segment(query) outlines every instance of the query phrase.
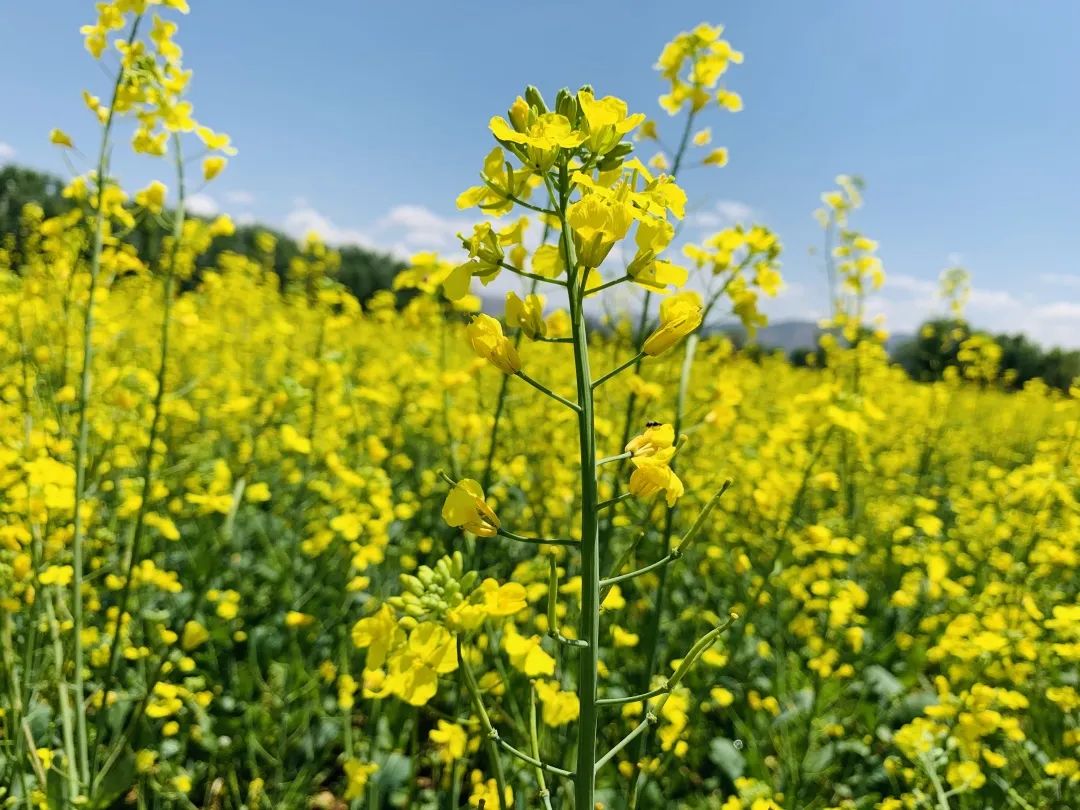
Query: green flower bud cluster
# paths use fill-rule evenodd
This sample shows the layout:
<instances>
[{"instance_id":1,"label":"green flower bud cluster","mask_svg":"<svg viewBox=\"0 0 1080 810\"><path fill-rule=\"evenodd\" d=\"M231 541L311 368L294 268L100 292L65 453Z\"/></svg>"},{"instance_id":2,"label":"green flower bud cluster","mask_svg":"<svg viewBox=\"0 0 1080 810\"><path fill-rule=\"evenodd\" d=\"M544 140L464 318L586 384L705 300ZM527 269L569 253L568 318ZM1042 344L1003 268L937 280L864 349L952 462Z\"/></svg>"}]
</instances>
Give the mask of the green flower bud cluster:
<instances>
[{"instance_id":1,"label":"green flower bud cluster","mask_svg":"<svg viewBox=\"0 0 1080 810\"><path fill-rule=\"evenodd\" d=\"M460 551L455 551L452 555L442 557L433 568L425 565L418 568L416 575L402 574L400 580L403 590L401 594L387 600L390 605L406 617L419 621L440 620L451 610L461 604L474 589L480 577L475 571L464 572L464 561Z\"/></svg>"}]
</instances>

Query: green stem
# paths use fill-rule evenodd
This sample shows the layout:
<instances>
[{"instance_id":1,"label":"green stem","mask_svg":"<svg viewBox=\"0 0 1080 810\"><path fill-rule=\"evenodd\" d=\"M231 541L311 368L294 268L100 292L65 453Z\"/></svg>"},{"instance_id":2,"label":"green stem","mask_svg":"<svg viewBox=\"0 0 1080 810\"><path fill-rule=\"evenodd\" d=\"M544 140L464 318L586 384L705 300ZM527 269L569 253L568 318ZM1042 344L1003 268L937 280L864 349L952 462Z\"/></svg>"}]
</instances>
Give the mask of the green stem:
<instances>
[{"instance_id":1,"label":"green stem","mask_svg":"<svg viewBox=\"0 0 1080 810\"><path fill-rule=\"evenodd\" d=\"M673 425L675 435L679 436L685 414L686 402L692 367L698 341L697 334L692 334L686 341L676 405L676 413ZM665 608L667 584L666 568L660 575L649 638L650 647L649 664L646 675L646 679L650 679L655 670L660 650L660 642L659 625ZM665 554L670 554L676 511L675 507L669 509L666 515L661 547ZM669 465L674 469L675 463L674 458Z\"/></svg>"},{"instance_id":2,"label":"green stem","mask_svg":"<svg viewBox=\"0 0 1080 810\"><path fill-rule=\"evenodd\" d=\"M541 383L527 375L525 372L519 370L515 375L546 395L563 405L578 413L580 418L582 409L581 405L573 402L555 393Z\"/></svg>"},{"instance_id":3,"label":"green stem","mask_svg":"<svg viewBox=\"0 0 1080 810\"><path fill-rule=\"evenodd\" d=\"M636 578L656 569L661 568L675 561L677 557L673 551L653 563L625 574L603 579L600 582L602 588L606 588L619 583Z\"/></svg>"},{"instance_id":4,"label":"green stem","mask_svg":"<svg viewBox=\"0 0 1080 810\"><path fill-rule=\"evenodd\" d=\"M557 562L553 556L549 556L549 573L547 603L547 618L548 624L547 635L554 640L567 646L580 648L588 646L587 642L579 639L571 639L564 636L559 630L556 601L558 590L558 573Z\"/></svg>"},{"instance_id":5,"label":"green stem","mask_svg":"<svg viewBox=\"0 0 1080 810\"><path fill-rule=\"evenodd\" d=\"M508 810L506 799L506 778L496 742L498 738L483 703L479 688L474 679L471 670L464 656L460 639L457 640L457 656L462 675L462 680L472 700L485 732L489 758L494 769L501 810Z\"/></svg>"},{"instance_id":6,"label":"green stem","mask_svg":"<svg viewBox=\"0 0 1080 810\"><path fill-rule=\"evenodd\" d=\"M588 289L588 294L593 295L597 294L609 288L629 280L633 277L627 274Z\"/></svg>"},{"instance_id":7,"label":"green stem","mask_svg":"<svg viewBox=\"0 0 1080 810\"><path fill-rule=\"evenodd\" d=\"M591 385L593 390L598 388L607 381L631 366L638 367L645 356L645 353L639 351L636 355L602 376Z\"/></svg>"},{"instance_id":8,"label":"green stem","mask_svg":"<svg viewBox=\"0 0 1080 810\"><path fill-rule=\"evenodd\" d=\"M620 454L606 457L600 459L596 462L596 466L599 467L609 463L611 463L631 458L634 452L628 451Z\"/></svg>"},{"instance_id":9,"label":"green stem","mask_svg":"<svg viewBox=\"0 0 1080 810\"><path fill-rule=\"evenodd\" d=\"M77 765L74 732L76 722L74 718L68 692L69 687L64 672L64 664L63 645L61 640L59 627L53 602L54 594L48 593L45 597L45 608L53 643L55 674L61 712L61 723L63 740L67 762L69 788L73 798L79 794L79 776ZM42 788L46 787L43 783Z\"/></svg>"},{"instance_id":10,"label":"green stem","mask_svg":"<svg viewBox=\"0 0 1080 810\"><path fill-rule=\"evenodd\" d=\"M668 578L668 569L665 564L660 569L654 606L645 638L649 650L647 664L642 683L642 688L647 688L657 667L662 649L660 627L666 605ZM676 411L673 427L676 436L680 435L685 409L690 377L699 336L695 332L687 338L677 394ZM671 545L676 509L669 508L666 515L661 547L665 555L670 556L672 552ZM647 743L647 736L641 739L635 750L635 760L640 758L642 751ZM670 465L674 469L675 462L673 458ZM638 779L642 778L639 771Z\"/></svg>"},{"instance_id":11,"label":"green stem","mask_svg":"<svg viewBox=\"0 0 1080 810\"><path fill-rule=\"evenodd\" d=\"M598 771L612 759L629 744L645 732L649 727L657 722L657 716L650 711L648 711L645 718L636 727L595 763L595 770Z\"/></svg>"},{"instance_id":12,"label":"green stem","mask_svg":"<svg viewBox=\"0 0 1080 810\"><path fill-rule=\"evenodd\" d=\"M670 691L671 686L666 682L661 685L645 693L629 696L601 699L597 701L597 706L605 706L622 705L647 700Z\"/></svg>"},{"instance_id":13,"label":"green stem","mask_svg":"<svg viewBox=\"0 0 1080 810\"><path fill-rule=\"evenodd\" d=\"M536 717L536 700L535 691L530 685L529 716L529 725L531 753L535 760L540 761L540 751ZM535 776L539 789L539 794L545 810L552 810L550 799L550 793L547 787L543 767L535 767Z\"/></svg>"},{"instance_id":14,"label":"green stem","mask_svg":"<svg viewBox=\"0 0 1080 810\"><path fill-rule=\"evenodd\" d=\"M536 537L531 537L523 536L501 528L497 530L497 535L509 539L519 542L537 545L551 545L574 546L579 545L576 541L568 539Z\"/></svg>"},{"instance_id":15,"label":"green stem","mask_svg":"<svg viewBox=\"0 0 1080 810\"><path fill-rule=\"evenodd\" d=\"M522 270L504 261L499 261L498 265L503 268L518 275L532 280L536 282L541 282L553 284L559 286L566 286L566 283L558 279L554 279L543 276Z\"/></svg>"},{"instance_id":16,"label":"green stem","mask_svg":"<svg viewBox=\"0 0 1080 810\"><path fill-rule=\"evenodd\" d=\"M140 553L148 505L152 493L154 449L161 427L164 395L166 387L170 341L170 328L176 263L182 238L185 218L185 195L184 166L179 135L173 135L178 183L178 197L168 263L164 270L163 297L163 313L160 333L161 349L156 377L157 388L152 403L152 414L147 447L141 471L142 483L139 505L130 537L125 551L124 580L119 597L115 629L111 642L108 663L102 688L108 690L116 673L124 615L128 609L132 586L133 570ZM101 733L106 712L99 712L96 726L98 737ZM95 768L97 758L95 750Z\"/></svg>"},{"instance_id":17,"label":"green stem","mask_svg":"<svg viewBox=\"0 0 1080 810\"><path fill-rule=\"evenodd\" d=\"M518 197L487 178L484 174L480 174L482 181L492 190L518 205L543 214L554 216L556 212L534 205ZM492 204L479 206L481 209L498 208L502 207L504 203L496 203Z\"/></svg>"},{"instance_id":18,"label":"green stem","mask_svg":"<svg viewBox=\"0 0 1080 810\"><path fill-rule=\"evenodd\" d=\"M0 659L9 691L10 707L10 716L7 721L7 727L12 730L18 727L21 722L23 704L12 642L12 624L10 615L6 609L0 609ZM16 763L14 767L19 779L19 785L28 805L33 806L27 790L26 776L23 768L17 764L21 751L20 736L12 733L14 756Z\"/></svg>"},{"instance_id":19,"label":"green stem","mask_svg":"<svg viewBox=\"0 0 1080 810\"><path fill-rule=\"evenodd\" d=\"M670 679L666 681L661 692L662 696L653 710L647 709L646 719L610 751L597 765L597 769L631 741L644 733L663 716L663 710L671 696L702 655L714 644L718 637L730 627L739 617L732 612L726 619L699 638L683 658ZM632 790L630 807L635 807L644 776L644 772L639 770Z\"/></svg>"},{"instance_id":20,"label":"green stem","mask_svg":"<svg viewBox=\"0 0 1080 810\"><path fill-rule=\"evenodd\" d=\"M575 370L579 407L578 416L581 487L581 598L579 638L587 644L579 656L577 692L581 709L577 730L577 775L575 779L575 808L590 810L595 806L595 759L598 721L596 706L599 658L600 576L599 522L592 382L589 364L588 337L582 303L583 293L577 281L577 265L572 231L567 221L570 192L567 169L564 163L560 168L558 206L565 266L570 278L568 289Z\"/></svg>"},{"instance_id":21,"label":"green stem","mask_svg":"<svg viewBox=\"0 0 1080 810\"><path fill-rule=\"evenodd\" d=\"M83 621L83 598L85 528L82 516L84 502L86 498L89 427L88 411L92 378L94 317L93 308L101 267L101 260L104 244L105 211L103 207L104 194L108 184L106 173L108 167L110 140L115 114L116 100L126 74L126 68L121 64L114 84L112 100L103 127L97 163L93 249L83 326L83 355L78 398L78 422L75 465L76 469L72 546L73 570L72 605L74 660L73 688L77 710L75 719L78 742L78 764L83 782L90 781L89 746L85 707ZM127 40L129 44L136 38L142 15L138 14L134 19Z\"/></svg>"},{"instance_id":22,"label":"green stem","mask_svg":"<svg viewBox=\"0 0 1080 810\"><path fill-rule=\"evenodd\" d=\"M597 506L597 510L602 510L607 509L628 498L632 497L632 493L626 492L601 502Z\"/></svg>"}]
</instances>

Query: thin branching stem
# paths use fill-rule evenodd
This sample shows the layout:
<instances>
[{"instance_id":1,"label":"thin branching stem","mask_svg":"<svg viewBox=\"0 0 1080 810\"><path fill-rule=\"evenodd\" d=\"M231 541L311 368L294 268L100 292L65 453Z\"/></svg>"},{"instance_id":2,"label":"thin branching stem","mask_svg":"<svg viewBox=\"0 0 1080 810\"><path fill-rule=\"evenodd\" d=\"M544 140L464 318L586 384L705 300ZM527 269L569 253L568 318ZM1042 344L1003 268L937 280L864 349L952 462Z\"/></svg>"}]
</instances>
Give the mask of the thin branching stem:
<instances>
[{"instance_id":1,"label":"thin branching stem","mask_svg":"<svg viewBox=\"0 0 1080 810\"><path fill-rule=\"evenodd\" d=\"M547 635L556 641L567 646L579 648L587 647L589 642L579 639L572 639L565 636L560 632L557 614L558 574L557 562L554 556L549 556L549 570L547 604L547 618L548 626Z\"/></svg>"},{"instance_id":2,"label":"thin branching stem","mask_svg":"<svg viewBox=\"0 0 1080 810\"><path fill-rule=\"evenodd\" d=\"M670 691L670 685L665 681L663 684L647 692L640 694L622 697L606 698L597 700L597 706L610 706L634 703L650 699Z\"/></svg>"},{"instance_id":3,"label":"thin branching stem","mask_svg":"<svg viewBox=\"0 0 1080 810\"><path fill-rule=\"evenodd\" d=\"M603 283L595 287L592 287L587 290L587 295L593 295L612 287L632 279L631 275L627 274Z\"/></svg>"},{"instance_id":4,"label":"thin branching stem","mask_svg":"<svg viewBox=\"0 0 1080 810\"><path fill-rule=\"evenodd\" d=\"M530 279L534 281L548 283L559 286L566 286L566 282L558 279L549 278L541 275L522 270L504 261L499 261L498 265L503 268L520 276Z\"/></svg>"},{"instance_id":5,"label":"thin branching stem","mask_svg":"<svg viewBox=\"0 0 1080 810\"><path fill-rule=\"evenodd\" d=\"M535 690L530 685L529 712L529 727L531 750L532 757L539 762L541 759L536 714L536 699ZM539 795L545 810L552 810L550 799L550 792L547 787L543 767L534 767L535 775L539 790Z\"/></svg>"},{"instance_id":6,"label":"thin branching stem","mask_svg":"<svg viewBox=\"0 0 1080 810\"><path fill-rule=\"evenodd\" d=\"M128 609L132 588L132 582L135 564L141 555L143 533L153 487L153 464L156 444L160 434L167 377L170 342L170 331L176 263L179 255L185 219L185 180L180 138L174 134L173 139L178 186L178 197L172 231L172 238L167 265L163 268L162 299L163 310L160 334L161 347L156 377L157 386L152 403L152 413L147 446L141 470L142 484L139 503L124 558L124 579L118 600L117 617L106 670L105 683L110 684L115 673L121 646L120 637L124 623L123 618ZM100 735L106 716L106 712L99 712L97 730Z\"/></svg>"},{"instance_id":7,"label":"thin branching stem","mask_svg":"<svg viewBox=\"0 0 1080 810\"><path fill-rule=\"evenodd\" d=\"M657 690L652 690L662 696L653 709L647 711L645 719L596 762L595 768L597 772L617 754L654 724L662 714L667 701L699 659L712 645L723 632L739 617L732 612L726 619L699 638L683 658L672 677Z\"/></svg>"},{"instance_id":8,"label":"thin branching stem","mask_svg":"<svg viewBox=\"0 0 1080 810\"><path fill-rule=\"evenodd\" d=\"M520 535L505 529L499 528L496 533L499 536L519 542L537 545L551 545L574 546L578 545L577 541L571 539L559 538L532 537Z\"/></svg>"},{"instance_id":9,"label":"thin branching stem","mask_svg":"<svg viewBox=\"0 0 1080 810\"><path fill-rule=\"evenodd\" d=\"M601 580L601 586L606 587L636 578L652 571L663 567L675 561L679 557L673 552L666 555L655 562L630 572Z\"/></svg>"},{"instance_id":10,"label":"thin branching stem","mask_svg":"<svg viewBox=\"0 0 1080 810\"><path fill-rule=\"evenodd\" d=\"M689 531L676 548L655 562L630 572L601 580L601 587L605 588L618 583L629 580L663 567L682 558L702 529L707 518L732 483L731 479L727 479L720 488L710 499L703 508Z\"/></svg>"},{"instance_id":11,"label":"thin branching stem","mask_svg":"<svg viewBox=\"0 0 1080 810\"><path fill-rule=\"evenodd\" d=\"M525 763L565 778L574 778L573 772L540 761L519 750L502 738L493 725L489 714L483 704L482 696L470 666L463 654L462 647L459 639L458 644L458 659L465 686L472 698L483 728L491 745L498 747ZM505 776L501 779L497 778L501 795L505 794ZM497 771L501 773L501 761L496 755Z\"/></svg>"},{"instance_id":12,"label":"thin branching stem","mask_svg":"<svg viewBox=\"0 0 1080 810\"><path fill-rule=\"evenodd\" d=\"M580 414L581 410L581 406L555 393L545 386L522 371L517 371L516 376L551 398L563 405Z\"/></svg>"},{"instance_id":13,"label":"thin branching stem","mask_svg":"<svg viewBox=\"0 0 1080 810\"><path fill-rule=\"evenodd\" d=\"M634 740L648 729L648 727L657 722L657 717L650 711L636 727L595 763L594 769L594 773L598 772L620 752Z\"/></svg>"},{"instance_id":14,"label":"thin branching stem","mask_svg":"<svg viewBox=\"0 0 1080 810\"><path fill-rule=\"evenodd\" d=\"M482 696L473 676L471 669L464 655L460 638L457 642L457 657L462 676L462 681L471 698L482 725L487 735L487 741L488 753L492 768L495 772L495 778L499 795L499 803L501 810L508 810L506 798L506 778L496 742L498 738L482 700Z\"/></svg>"},{"instance_id":15,"label":"thin branching stem","mask_svg":"<svg viewBox=\"0 0 1080 810\"><path fill-rule=\"evenodd\" d=\"M626 499L632 497L632 493L626 492L601 502L597 506L597 510L603 510L611 507Z\"/></svg>"},{"instance_id":16,"label":"thin branching stem","mask_svg":"<svg viewBox=\"0 0 1080 810\"><path fill-rule=\"evenodd\" d=\"M628 451L620 454L602 458L596 462L596 467L630 458L633 456L633 451Z\"/></svg>"},{"instance_id":17,"label":"thin branching stem","mask_svg":"<svg viewBox=\"0 0 1080 810\"><path fill-rule=\"evenodd\" d=\"M645 356L645 352L638 352L638 354L621 364L592 383L592 389L594 390L598 388L606 382L631 366L636 366Z\"/></svg>"},{"instance_id":18,"label":"thin branching stem","mask_svg":"<svg viewBox=\"0 0 1080 810\"><path fill-rule=\"evenodd\" d=\"M121 63L114 83L112 100L103 127L96 169L96 195L94 201L94 234L86 306L83 322L83 354L78 395L78 421L75 464L76 472L72 544L73 572L72 595L73 643L73 689L76 708L77 763L83 783L90 782L89 739L86 718L84 677L83 596L85 527L83 517L87 485L87 467L89 452L89 403L93 373L94 302L100 275L105 236L105 191L109 182L107 177L112 131L115 118L116 101L127 72L126 67ZM139 14L134 18L127 40L129 44L135 40L143 16Z\"/></svg>"}]
</instances>

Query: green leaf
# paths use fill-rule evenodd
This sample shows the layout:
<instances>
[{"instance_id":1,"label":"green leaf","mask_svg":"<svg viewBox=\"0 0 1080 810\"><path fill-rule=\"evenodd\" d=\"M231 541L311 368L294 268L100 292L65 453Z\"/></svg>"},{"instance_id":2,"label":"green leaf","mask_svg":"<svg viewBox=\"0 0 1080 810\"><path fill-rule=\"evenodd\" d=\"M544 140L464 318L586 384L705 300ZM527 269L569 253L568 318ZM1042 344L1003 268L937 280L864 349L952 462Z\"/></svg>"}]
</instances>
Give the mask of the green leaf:
<instances>
[{"instance_id":1,"label":"green leaf","mask_svg":"<svg viewBox=\"0 0 1080 810\"><path fill-rule=\"evenodd\" d=\"M382 790L391 790L405 784L409 778L410 768L410 759L398 753L391 753L380 764L379 769L372 778Z\"/></svg>"},{"instance_id":2,"label":"green leaf","mask_svg":"<svg viewBox=\"0 0 1080 810\"><path fill-rule=\"evenodd\" d=\"M863 674L867 683L876 694L885 699L891 699L904 690L899 680L889 671L883 667L875 664L867 667Z\"/></svg>"},{"instance_id":3,"label":"green leaf","mask_svg":"<svg viewBox=\"0 0 1080 810\"><path fill-rule=\"evenodd\" d=\"M746 760L734 742L727 738L719 737L713 739L710 745L709 757L711 761L723 770L731 780L739 779L743 775L746 765Z\"/></svg>"},{"instance_id":4,"label":"green leaf","mask_svg":"<svg viewBox=\"0 0 1080 810\"><path fill-rule=\"evenodd\" d=\"M807 753L803 761L803 767L805 772L809 774L817 774L822 772L830 765L834 758L835 750L834 745L830 743L812 750Z\"/></svg>"},{"instance_id":5,"label":"green leaf","mask_svg":"<svg viewBox=\"0 0 1080 810\"><path fill-rule=\"evenodd\" d=\"M114 805L116 800L132 786L135 776L135 757L133 753L127 751L115 764L101 783L87 806L91 810L106 810Z\"/></svg>"}]
</instances>

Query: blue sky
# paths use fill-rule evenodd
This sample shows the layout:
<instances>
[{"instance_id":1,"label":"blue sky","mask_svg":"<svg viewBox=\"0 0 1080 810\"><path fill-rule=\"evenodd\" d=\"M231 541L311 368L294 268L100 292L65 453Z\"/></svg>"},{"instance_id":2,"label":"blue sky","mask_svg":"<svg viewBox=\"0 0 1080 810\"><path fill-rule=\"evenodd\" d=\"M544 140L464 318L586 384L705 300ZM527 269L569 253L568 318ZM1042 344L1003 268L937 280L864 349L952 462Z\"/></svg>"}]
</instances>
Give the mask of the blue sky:
<instances>
[{"instance_id":1,"label":"blue sky","mask_svg":"<svg viewBox=\"0 0 1080 810\"><path fill-rule=\"evenodd\" d=\"M746 101L743 113L712 116L714 141L731 149L727 168L695 171L680 178L697 204L687 232L692 237L733 216L749 216L773 227L784 241L787 292L769 308L775 318L818 317L827 305L819 259L808 253L821 239L810 213L837 173L859 173L868 181L867 203L853 224L878 240L890 281L875 305L894 331L907 331L941 305L934 298L937 275L954 260L972 271L975 288L968 316L980 326L1028 333L1045 343L1080 346L1080 107L1075 102L1075 81L1080 72L1080 5L1069 0L1023 3L1012 0L867 2L863 0L649 4L622 0L531 2L319 2L192 0L192 14L180 23L186 64L195 70L192 94L199 119L231 134L240 152L221 178L201 193L196 205L300 232L314 226L330 239L370 244L403 253L420 248L454 249L453 233L473 219L452 205L457 193L470 184L491 142L485 124L531 82L551 96L559 86L589 83L674 127L655 103L662 86L651 67L665 40L703 20L724 23L727 36L747 57L727 78ZM104 94L105 77L83 49L77 27L94 16L91 2L7 3L0 15L0 158L65 174L65 166L46 135L58 125L86 144L94 140L90 118L78 98L83 86ZM123 157L116 166L130 187L167 172L160 165Z\"/></svg>"}]
</instances>

